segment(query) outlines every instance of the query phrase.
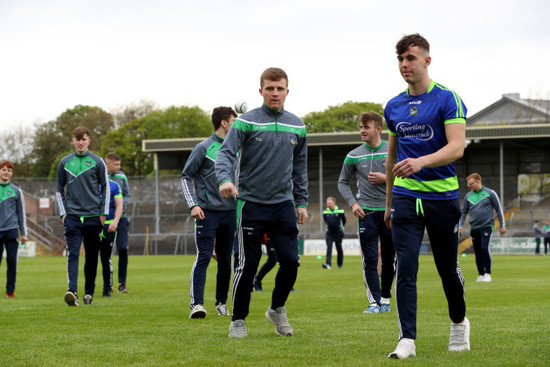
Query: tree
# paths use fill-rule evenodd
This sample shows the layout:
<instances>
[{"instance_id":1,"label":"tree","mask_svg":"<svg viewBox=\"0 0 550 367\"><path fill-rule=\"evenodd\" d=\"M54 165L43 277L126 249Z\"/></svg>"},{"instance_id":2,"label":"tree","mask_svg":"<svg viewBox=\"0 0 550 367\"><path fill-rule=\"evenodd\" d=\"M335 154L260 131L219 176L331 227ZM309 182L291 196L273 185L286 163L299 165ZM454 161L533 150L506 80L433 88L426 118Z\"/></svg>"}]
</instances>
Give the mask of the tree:
<instances>
[{"instance_id":1,"label":"tree","mask_svg":"<svg viewBox=\"0 0 550 367\"><path fill-rule=\"evenodd\" d=\"M14 176L25 177L29 175L30 167L30 160L29 156L33 148L33 138L32 129L30 132L28 127L19 126L11 130L3 131L0 137L0 160L7 159L15 165Z\"/></svg>"},{"instance_id":2,"label":"tree","mask_svg":"<svg viewBox=\"0 0 550 367\"><path fill-rule=\"evenodd\" d=\"M141 151L142 140L151 139L205 137L211 134L213 128L209 116L198 107L188 107L184 106L178 107L173 106L163 111L154 111L141 118L124 124L116 130L108 132L104 138L101 153L103 157L110 151L116 151L121 157L125 173L130 176L143 176L151 174L154 168L152 155Z\"/></svg>"},{"instance_id":3,"label":"tree","mask_svg":"<svg viewBox=\"0 0 550 367\"><path fill-rule=\"evenodd\" d=\"M334 106L330 106L322 112L312 112L303 117L308 133L321 132L355 131L357 130L359 125L358 120L359 115L363 112L375 112L383 116L383 108L381 104L366 102L355 102L349 101L342 104Z\"/></svg>"},{"instance_id":4,"label":"tree","mask_svg":"<svg viewBox=\"0 0 550 367\"><path fill-rule=\"evenodd\" d=\"M112 113L113 115L116 128L118 128L124 124L143 117L152 112L159 109L155 102L145 100L141 100L140 102L124 107L118 108Z\"/></svg>"},{"instance_id":5,"label":"tree","mask_svg":"<svg viewBox=\"0 0 550 367\"><path fill-rule=\"evenodd\" d=\"M99 150L101 146L101 141L104 135L113 128L114 124L112 115L97 107L78 105L71 109L68 109L64 112L55 120L37 126L34 138L34 146L31 155L32 164L31 175L37 177L45 177L53 171L52 167L58 159L60 155L66 153L67 149L70 149L70 142L72 138L72 131L78 126L85 126L90 130L91 136L90 150Z\"/></svg>"}]
</instances>

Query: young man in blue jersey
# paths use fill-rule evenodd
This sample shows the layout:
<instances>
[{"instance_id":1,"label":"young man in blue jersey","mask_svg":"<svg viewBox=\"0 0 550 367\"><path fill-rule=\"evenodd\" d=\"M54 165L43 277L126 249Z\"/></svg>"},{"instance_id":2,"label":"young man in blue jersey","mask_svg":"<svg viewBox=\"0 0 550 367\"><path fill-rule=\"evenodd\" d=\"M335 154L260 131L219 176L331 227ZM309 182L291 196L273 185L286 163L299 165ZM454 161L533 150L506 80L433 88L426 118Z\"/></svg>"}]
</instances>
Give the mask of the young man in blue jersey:
<instances>
[{"instance_id":1,"label":"young man in blue jersey","mask_svg":"<svg viewBox=\"0 0 550 367\"><path fill-rule=\"evenodd\" d=\"M6 275L6 298L13 298L15 291L19 240L23 245L27 240L27 232L25 208L25 203L22 191L16 186L10 182L13 173L14 165L10 162L5 160L0 163L0 265L2 260L2 254L5 247L6 253L7 270Z\"/></svg>"},{"instance_id":2,"label":"young man in blue jersey","mask_svg":"<svg viewBox=\"0 0 550 367\"><path fill-rule=\"evenodd\" d=\"M493 208L497 213L500 224L500 232L503 236L506 232L504 215L500 201L496 193L492 190L482 185L482 177L477 173L472 173L466 178L468 187L472 190L464 197L461 217L459 223L459 235L462 235L464 223L469 212L470 215L470 223L471 227L470 234L472 238L476 259L476 263L479 275L477 279L478 282L491 282L491 261L490 244L494 227L494 223Z\"/></svg>"},{"instance_id":3,"label":"young man in blue jersey","mask_svg":"<svg viewBox=\"0 0 550 367\"><path fill-rule=\"evenodd\" d=\"M100 237L100 257L102 265L103 285L103 297L111 297L113 290L112 286L113 282L112 278L113 270L111 258L113 242L116 242L118 234L117 230L123 211L123 197L121 187L115 182L109 179L110 189L110 193L109 214L106 219Z\"/></svg>"},{"instance_id":4,"label":"young man in blue jersey","mask_svg":"<svg viewBox=\"0 0 550 367\"><path fill-rule=\"evenodd\" d=\"M427 71L431 61L428 41L418 34L403 36L396 46L399 70L409 88L387 102L384 115L389 131L389 144L386 165L387 192L385 222L391 229L397 257L396 299L400 338L398 345L388 357L401 359L416 355L417 279L419 253L425 229L428 234L435 264L442 281L451 321L449 351L462 351L470 349L469 339L470 325L465 315L466 309L463 277L458 266L458 225L460 214L458 183L454 162L463 156L465 144L466 107L456 93L431 80Z\"/></svg>"},{"instance_id":5,"label":"young man in blue jersey","mask_svg":"<svg viewBox=\"0 0 550 367\"><path fill-rule=\"evenodd\" d=\"M373 112L361 113L359 118L361 139L365 143L350 152L345 158L338 182L338 187L341 194L349 204L354 214L358 218L359 236L363 266L363 277L366 289L369 306L363 312L368 314L373 313L390 312L391 289L395 273L395 252L390 229L385 224L384 217L386 198L386 169L385 165L388 148L388 143L381 138L381 134L383 121L381 116ZM353 175L357 176L358 191L355 196L351 190L350 185ZM378 273L379 245L380 241L381 272L380 279Z\"/></svg>"},{"instance_id":6,"label":"young man in blue jersey","mask_svg":"<svg viewBox=\"0 0 550 367\"><path fill-rule=\"evenodd\" d=\"M326 201L327 208L323 212L323 216L325 223L327 226L327 230L325 234L325 238L327 247L326 256L326 260L322 267L331 270L332 248L334 242L337 252L337 264L339 268L343 268L343 261L344 255L342 245L344 234L344 227L346 223L346 219L344 211L336 206L336 197L328 197Z\"/></svg>"},{"instance_id":7,"label":"young man in blue jersey","mask_svg":"<svg viewBox=\"0 0 550 367\"><path fill-rule=\"evenodd\" d=\"M204 291L207 269L215 247L217 260L216 297L215 305L218 316L230 316L226 306L227 302L231 272L231 256L233 248L236 225L236 200L232 197L223 199L218 189L215 170L215 163L218 158L218 153L227 134L237 115L231 107L218 107L213 110L212 117L212 122L215 131L210 137L196 146L187 161L181 175L180 184L182 193L191 212L191 216L195 218L195 234L197 255L191 271L190 304L190 319L204 318L207 312L204 306ZM231 175L234 180L235 174L234 165Z\"/></svg>"},{"instance_id":8,"label":"young man in blue jersey","mask_svg":"<svg viewBox=\"0 0 550 367\"><path fill-rule=\"evenodd\" d=\"M260 261L262 236L266 233L272 242L280 265L276 278L270 306L266 312L266 317L275 327L276 334L290 336L294 333L287 319L285 304L296 280L299 263L298 244L298 223L302 224L307 218L307 145L305 125L301 119L283 108L288 92L288 78L286 72L279 68L268 68L261 74L259 91L263 99L263 105L240 116L230 129L216 160L216 170L220 193L226 198L237 197L239 262L233 278L233 312L229 332L229 337L247 337L246 319L249 311L253 281ZM232 174L237 152L241 152L238 191Z\"/></svg>"},{"instance_id":9,"label":"young man in blue jersey","mask_svg":"<svg viewBox=\"0 0 550 367\"><path fill-rule=\"evenodd\" d=\"M72 141L75 151L61 159L57 171L56 198L59 214L62 219L67 247L67 268L68 290L65 294L65 302L70 306L79 306L77 293L78 277L78 266L81 243L84 242L85 256L85 294L83 298L85 304L92 305L96 278L100 240L99 236L109 210L110 185L108 183L107 170L103 159L87 150L90 143L90 133L87 128L79 126L73 130Z\"/></svg>"},{"instance_id":10,"label":"young man in blue jersey","mask_svg":"<svg viewBox=\"0 0 550 367\"><path fill-rule=\"evenodd\" d=\"M128 180L121 168L121 158L116 152L109 152L105 158L105 162L109 176L109 180L116 182L120 186L123 201L122 212L116 231L116 244L118 255L118 293L128 293L128 288L126 287L128 263L128 254L129 246L128 242L129 238L129 222L127 216L127 209L130 198L130 193Z\"/></svg>"}]
</instances>

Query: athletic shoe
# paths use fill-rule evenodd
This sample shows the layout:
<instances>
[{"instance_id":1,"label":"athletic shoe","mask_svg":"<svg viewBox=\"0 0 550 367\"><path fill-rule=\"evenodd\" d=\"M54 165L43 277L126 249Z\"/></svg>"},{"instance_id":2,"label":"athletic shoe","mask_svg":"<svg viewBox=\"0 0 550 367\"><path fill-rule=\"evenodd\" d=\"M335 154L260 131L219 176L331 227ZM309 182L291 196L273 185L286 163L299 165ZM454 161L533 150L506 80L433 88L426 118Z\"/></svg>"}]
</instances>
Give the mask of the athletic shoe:
<instances>
[{"instance_id":1,"label":"athletic shoe","mask_svg":"<svg viewBox=\"0 0 550 367\"><path fill-rule=\"evenodd\" d=\"M338 268L341 269L343 268L343 265L338 265Z\"/></svg>"},{"instance_id":2,"label":"athletic shoe","mask_svg":"<svg viewBox=\"0 0 550 367\"><path fill-rule=\"evenodd\" d=\"M218 304L216 307L216 309L218 316L230 316L228 311L227 306L226 304Z\"/></svg>"},{"instance_id":3,"label":"athletic shoe","mask_svg":"<svg viewBox=\"0 0 550 367\"><path fill-rule=\"evenodd\" d=\"M481 281L486 282L490 282L492 281L491 274L487 273L485 274L484 275L484 279Z\"/></svg>"},{"instance_id":4,"label":"athletic shoe","mask_svg":"<svg viewBox=\"0 0 550 367\"><path fill-rule=\"evenodd\" d=\"M244 319L241 319L233 321L230 324L229 333L229 337L243 338L248 336L247 331L246 324Z\"/></svg>"},{"instance_id":5,"label":"athletic shoe","mask_svg":"<svg viewBox=\"0 0 550 367\"><path fill-rule=\"evenodd\" d=\"M330 269L329 270L331 269L331 265L327 264L322 264L322 267L326 269Z\"/></svg>"},{"instance_id":6,"label":"athletic shoe","mask_svg":"<svg viewBox=\"0 0 550 367\"><path fill-rule=\"evenodd\" d=\"M118 292L121 293L128 293L128 289L126 288L125 283L120 283L118 287Z\"/></svg>"},{"instance_id":7,"label":"athletic shoe","mask_svg":"<svg viewBox=\"0 0 550 367\"><path fill-rule=\"evenodd\" d=\"M83 296L83 300L84 304L92 305L93 303L93 296L89 294L86 294Z\"/></svg>"},{"instance_id":8,"label":"athletic shoe","mask_svg":"<svg viewBox=\"0 0 550 367\"><path fill-rule=\"evenodd\" d=\"M265 314L266 318L275 326L276 332L278 335L287 336L293 336L293 331L291 326L290 326L288 321L285 307L278 307L275 311L270 307Z\"/></svg>"},{"instance_id":9,"label":"athletic shoe","mask_svg":"<svg viewBox=\"0 0 550 367\"><path fill-rule=\"evenodd\" d=\"M202 304L195 304L191 309L190 315L189 318L194 319L205 318L206 314L207 313Z\"/></svg>"},{"instance_id":10,"label":"athletic shoe","mask_svg":"<svg viewBox=\"0 0 550 367\"><path fill-rule=\"evenodd\" d=\"M103 290L103 297L111 297L113 292L113 290L111 289L107 290Z\"/></svg>"},{"instance_id":11,"label":"athletic shoe","mask_svg":"<svg viewBox=\"0 0 550 367\"><path fill-rule=\"evenodd\" d=\"M476 281L479 282L483 282L485 277L485 274L481 275L479 275Z\"/></svg>"},{"instance_id":12,"label":"athletic shoe","mask_svg":"<svg viewBox=\"0 0 550 367\"><path fill-rule=\"evenodd\" d=\"M68 291L67 291L64 298L65 302L70 306L79 306L78 296L77 296L76 292Z\"/></svg>"},{"instance_id":13,"label":"athletic shoe","mask_svg":"<svg viewBox=\"0 0 550 367\"><path fill-rule=\"evenodd\" d=\"M256 291L263 291L262 285L261 281L256 280L256 277L254 280L254 284L253 284L255 292Z\"/></svg>"},{"instance_id":14,"label":"athletic shoe","mask_svg":"<svg viewBox=\"0 0 550 367\"><path fill-rule=\"evenodd\" d=\"M6 295L7 298L13 298L15 297L14 292L7 292Z\"/></svg>"},{"instance_id":15,"label":"athletic shoe","mask_svg":"<svg viewBox=\"0 0 550 367\"><path fill-rule=\"evenodd\" d=\"M449 346L449 351L463 351L470 350L470 344L469 340L470 334L470 325L469 320L465 317L463 322L459 324L451 323L450 337Z\"/></svg>"},{"instance_id":16,"label":"athletic shoe","mask_svg":"<svg viewBox=\"0 0 550 367\"><path fill-rule=\"evenodd\" d=\"M388 302L387 304L383 303L380 306L380 313L389 312L390 312L390 305Z\"/></svg>"},{"instance_id":17,"label":"athletic shoe","mask_svg":"<svg viewBox=\"0 0 550 367\"><path fill-rule=\"evenodd\" d=\"M416 348L415 343L413 339L406 338L402 338L397 345L395 351L388 355L388 358L399 359L405 359L411 356L416 356Z\"/></svg>"},{"instance_id":18,"label":"athletic shoe","mask_svg":"<svg viewBox=\"0 0 550 367\"><path fill-rule=\"evenodd\" d=\"M380 313L381 311L381 307L376 304L370 304L367 309L362 312L364 313Z\"/></svg>"}]
</instances>

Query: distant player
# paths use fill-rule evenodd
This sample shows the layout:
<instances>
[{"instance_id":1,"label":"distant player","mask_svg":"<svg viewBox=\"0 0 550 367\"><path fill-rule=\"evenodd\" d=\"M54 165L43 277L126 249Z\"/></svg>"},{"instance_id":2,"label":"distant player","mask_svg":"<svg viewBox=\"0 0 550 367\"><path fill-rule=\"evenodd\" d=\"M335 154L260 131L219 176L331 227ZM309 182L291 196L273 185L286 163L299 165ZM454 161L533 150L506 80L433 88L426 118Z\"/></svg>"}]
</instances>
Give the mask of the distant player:
<instances>
[{"instance_id":1,"label":"distant player","mask_svg":"<svg viewBox=\"0 0 550 367\"><path fill-rule=\"evenodd\" d=\"M237 213L238 222L239 262L233 281L233 313L229 331L229 337L247 337L245 319L248 315L254 278L260 261L262 236L266 233L272 242L280 264L276 278L270 306L266 312L266 318L273 324L278 335L293 335L293 330L288 321L285 304L296 279L299 265L298 244L298 223L302 224L307 218L307 145L305 125L301 119L283 108L288 92L288 77L284 70L277 68L267 68L260 77L260 94L263 98L264 105L239 116L231 128L219 152L216 162L216 170L220 193L226 198L238 196ZM232 175L234 165L240 150L239 191Z\"/></svg>"},{"instance_id":2,"label":"distant player","mask_svg":"<svg viewBox=\"0 0 550 367\"><path fill-rule=\"evenodd\" d=\"M73 130L72 141L76 151L61 159L57 171L56 203L64 226L68 260L67 267L68 289L65 295L65 302L70 306L78 306L79 302L77 294L78 278L78 266L81 243L84 242L85 256L85 293L83 300L85 304L93 304L100 240L99 236L102 230L105 219L109 212L109 206L110 188L108 182L107 169L102 158L88 151L90 140L90 131L84 127L78 127Z\"/></svg>"},{"instance_id":3,"label":"distant player","mask_svg":"<svg viewBox=\"0 0 550 367\"><path fill-rule=\"evenodd\" d=\"M459 223L459 235L462 235L464 223L468 214L470 215L471 235L476 258L476 263L479 275L477 279L478 282L491 282L491 269L492 259L490 251L490 244L494 227L494 222L493 209L496 211L500 226L499 230L502 236L506 233L505 223L503 210L499 199L496 193L492 190L482 185L482 177L477 173L472 173L466 178L468 187L472 190L464 197L461 217Z\"/></svg>"},{"instance_id":4,"label":"distant player","mask_svg":"<svg viewBox=\"0 0 550 367\"><path fill-rule=\"evenodd\" d=\"M384 114L389 134L389 144L386 165L387 192L385 222L392 230L393 241L397 255L396 300L399 325L399 344L388 357L402 359L416 355L417 279L419 253L425 230L428 234L435 263L442 281L447 300L451 326L449 344L449 351L464 351L470 349L469 339L470 325L465 315L466 309L463 277L458 266L458 224L460 213L458 183L454 161L462 157L465 146L466 109L459 95L429 78L428 67L431 63L429 42L418 34L403 36L396 46L399 71L409 87L387 103Z\"/></svg>"},{"instance_id":5,"label":"distant player","mask_svg":"<svg viewBox=\"0 0 550 367\"><path fill-rule=\"evenodd\" d=\"M212 113L212 123L215 131L210 137L197 145L192 151L182 172L180 182L182 193L190 210L192 216L195 220L195 236L197 255L191 271L190 304L190 319L205 318L207 312L204 306L204 291L206 279L207 269L215 247L217 259L216 300L215 306L218 316L229 316L227 302L231 273L231 256L233 248L236 225L236 201L234 197L222 198L218 189L215 170L215 163L218 158L218 153L227 134L237 115L231 107L216 107ZM230 177L234 179L235 171L233 164Z\"/></svg>"},{"instance_id":6,"label":"distant player","mask_svg":"<svg viewBox=\"0 0 550 367\"><path fill-rule=\"evenodd\" d=\"M325 238L327 247L326 254L326 260L322 267L326 269L331 269L332 261L332 246L334 242L337 252L337 264L339 268L343 267L344 252L343 251L342 245L344 234L344 227L346 223L346 217L344 211L336 206L336 197L328 197L326 201L327 208L323 212L323 216L325 223L327 226L327 230L325 234Z\"/></svg>"},{"instance_id":7,"label":"distant player","mask_svg":"<svg viewBox=\"0 0 550 367\"><path fill-rule=\"evenodd\" d=\"M5 247L6 253L7 270L6 291L6 295L9 299L14 297L16 282L18 251L19 241L23 244L27 241L27 230L24 197L22 191L10 181L13 174L14 167L12 163L4 159L0 164L0 265L2 260L2 253Z\"/></svg>"},{"instance_id":8,"label":"distant player","mask_svg":"<svg viewBox=\"0 0 550 367\"><path fill-rule=\"evenodd\" d=\"M116 232L116 244L118 255L118 293L128 293L128 290L126 286L127 278L129 242L129 221L127 217L127 209L130 198L130 193L128 179L122 170L121 172L121 158L117 153L111 152L106 155L105 161L109 175L109 179L117 183L120 187L123 201L123 208L122 215L118 224Z\"/></svg>"}]
</instances>

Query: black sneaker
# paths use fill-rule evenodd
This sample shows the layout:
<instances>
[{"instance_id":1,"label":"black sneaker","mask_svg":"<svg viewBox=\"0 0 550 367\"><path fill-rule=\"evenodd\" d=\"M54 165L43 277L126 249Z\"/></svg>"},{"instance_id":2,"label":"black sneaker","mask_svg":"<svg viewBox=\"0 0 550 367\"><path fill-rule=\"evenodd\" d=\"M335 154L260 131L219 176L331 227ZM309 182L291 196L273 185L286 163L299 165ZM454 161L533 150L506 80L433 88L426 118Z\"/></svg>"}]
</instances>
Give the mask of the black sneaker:
<instances>
[{"instance_id":1,"label":"black sneaker","mask_svg":"<svg viewBox=\"0 0 550 367\"><path fill-rule=\"evenodd\" d=\"M113 292L113 290L111 289L107 290L103 290L103 297L111 297Z\"/></svg>"},{"instance_id":2,"label":"black sneaker","mask_svg":"<svg viewBox=\"0 0 550 367\"><path fill-rule=\"evenodd\" d=\"M125 283L121 283L120 285L119 283L118 289L118 293L128 293L128 289L126 288Z\"/></svg>"},{"instance_id":3,"label":"black sneaker","mask_svg":"<svg viewBox=\"0 0 550 367\"><path fill-rule=\"evenodd\" d=\"M89 294L86 294L83 296L83 300L84 304L92 305L93 303L93 296Z\"/></svg>"},{"instance_id":4,"label":"black sneaker","mask_svg":"<svg viewBox=\"0 0 550 367\"><path fill-rule=\"evenodd\" d=\"M64 298L65 302L70 306L79 306L78 296L77 296L76 292L68 291L67 291Z\"/></svg>"}]
</instances>

